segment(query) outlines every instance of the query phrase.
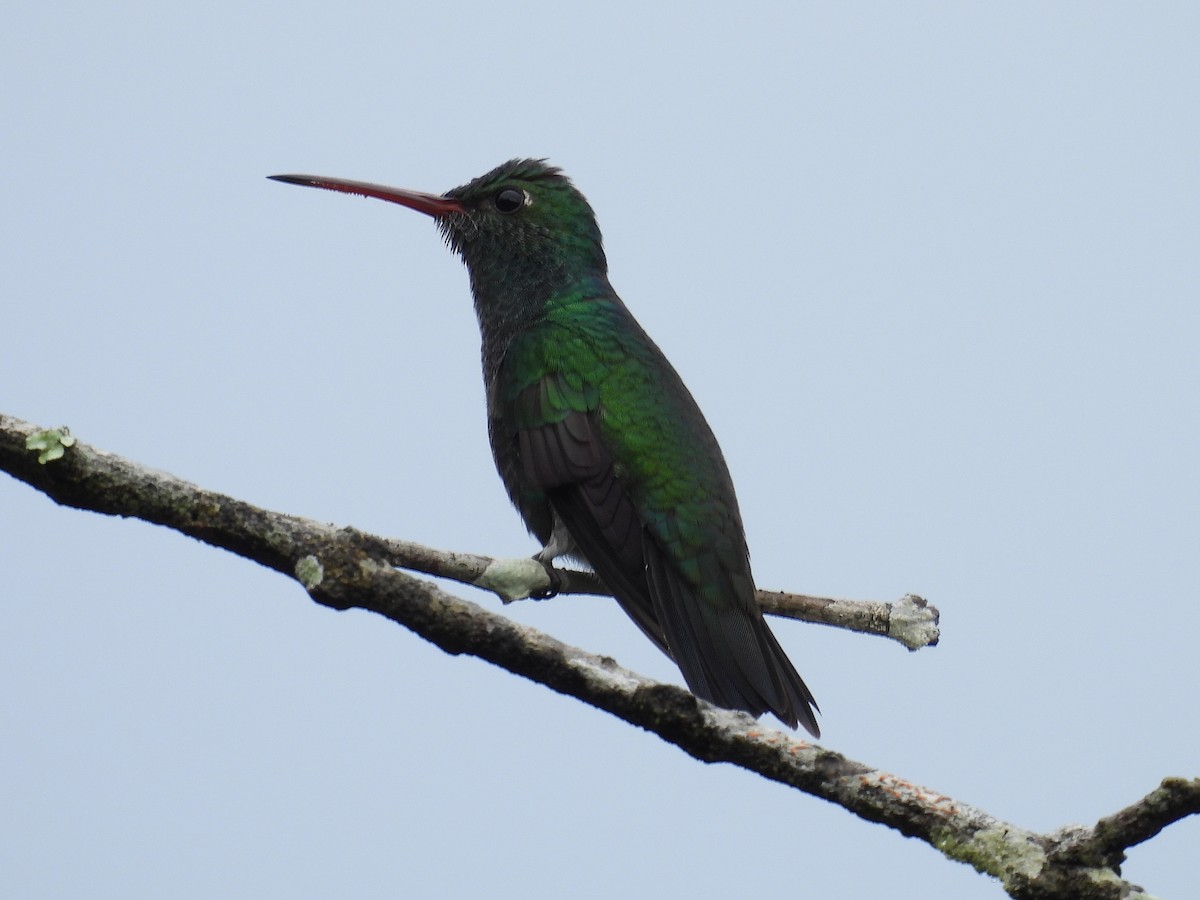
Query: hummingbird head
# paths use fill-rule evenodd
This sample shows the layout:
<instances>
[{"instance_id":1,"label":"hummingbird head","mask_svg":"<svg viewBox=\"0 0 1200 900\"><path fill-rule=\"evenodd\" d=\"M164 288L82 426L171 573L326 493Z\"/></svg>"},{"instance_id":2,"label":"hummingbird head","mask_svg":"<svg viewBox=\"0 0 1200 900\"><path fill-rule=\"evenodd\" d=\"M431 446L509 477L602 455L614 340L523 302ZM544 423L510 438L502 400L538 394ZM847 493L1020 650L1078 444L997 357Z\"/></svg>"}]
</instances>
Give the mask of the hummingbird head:
<instances>
[{"instance_id":1,"label":"hummingbird head","mask_svg":"<svg viewBox=\"0 0 1200 900\"><path fill-rule=\"evenodd\" d=\"M561 171L542 160L513 159L466 184L448 191L443 197L460 203L462 211L436 218L448 245L461 255L474 276L476 270L496 268L519 280L534 278L539 270L545 275L558 271L567 278L606 273L606 264L600 231L589 203Z\"/></svg>"},{"instance_id":2,"label":"hummingbird head","mask_svg":"<svg viewBox=\"0 0 1200 900\"><path fill-rule=\"evenodd\" d=\"M434 218L448 245L463 258L471 277L472 288L481 317L490 308L501 306L512 312L538 309L551 299L593 282L606 286L606 264L601 235L589 203L561 171L542 160L514 159L471 181L440 196L357 181L302 175L270 176L275 180L379 198L420 211Z\"/></svg>"}]
</instances>

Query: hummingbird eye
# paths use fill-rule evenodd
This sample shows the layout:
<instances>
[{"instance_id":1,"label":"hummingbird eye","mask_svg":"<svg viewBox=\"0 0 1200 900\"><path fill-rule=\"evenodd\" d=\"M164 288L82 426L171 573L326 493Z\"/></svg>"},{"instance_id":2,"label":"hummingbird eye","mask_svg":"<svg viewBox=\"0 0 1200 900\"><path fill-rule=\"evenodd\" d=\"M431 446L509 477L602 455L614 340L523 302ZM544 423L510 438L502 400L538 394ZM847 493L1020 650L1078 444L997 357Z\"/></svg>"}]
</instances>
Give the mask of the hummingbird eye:
<instances>
[{"instance_id":1,"label":"hummingbird eye","mask_svg":"<svg viewBox=\"0 0 1200 900\"><path fill-rule=\"evenodd\" d=\"M495 208L503 214L511 214L523 207L527 201L527 194L522 190L514 188L504 188L497 192L493 200Z\"/></svg>"}]
</instances>

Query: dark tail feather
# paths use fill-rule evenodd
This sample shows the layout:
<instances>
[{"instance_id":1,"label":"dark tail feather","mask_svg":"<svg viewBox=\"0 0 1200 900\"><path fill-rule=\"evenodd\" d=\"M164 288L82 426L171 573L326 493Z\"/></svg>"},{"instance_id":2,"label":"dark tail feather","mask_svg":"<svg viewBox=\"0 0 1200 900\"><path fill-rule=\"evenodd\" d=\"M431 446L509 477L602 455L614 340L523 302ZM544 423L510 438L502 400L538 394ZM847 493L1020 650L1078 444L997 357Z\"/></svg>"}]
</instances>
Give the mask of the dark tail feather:
<instances>
[{"instance_id":1,"label":"dark tail feather","mask_svg":"<svg viewBox=\"0 0 1200 900\"><path fill-rule=\"evenodd\" d=\"M773 636L757 608L748 572L740 592L731 580L727 601L718 605L703 601L648 533L629 497L615 478L610 459L573 452L578 436L570 427L581 424L568 418L567 422L523 434L522 454L536 481L546 487L549 501L581 554L614 593L617 600L648 637L676 661L689 687L696 695L724 708L745 710L756 716L769 711L793 729L801 724L814 736L819 736L815 700ZM560 470L571 476L555 480Z\"/></svg>"},{"instance_id":2,"label":"dark tail feather","mask_svg":"<svg viewBox=\"0 0 1200 900\"><path fill-rule=\"evenodd\" d=\"M657 618L664 631L672 655L693 692L721 707L744 710L756 716L769 711L792 728L802 725L813 737L819 737L819 727L813 713L818 704L778 643L756 606L749 608L739 597L729 606L716 607L696 596L694 590L647 534L644 545L647 573Z\"/></svg>"}]
</instances>

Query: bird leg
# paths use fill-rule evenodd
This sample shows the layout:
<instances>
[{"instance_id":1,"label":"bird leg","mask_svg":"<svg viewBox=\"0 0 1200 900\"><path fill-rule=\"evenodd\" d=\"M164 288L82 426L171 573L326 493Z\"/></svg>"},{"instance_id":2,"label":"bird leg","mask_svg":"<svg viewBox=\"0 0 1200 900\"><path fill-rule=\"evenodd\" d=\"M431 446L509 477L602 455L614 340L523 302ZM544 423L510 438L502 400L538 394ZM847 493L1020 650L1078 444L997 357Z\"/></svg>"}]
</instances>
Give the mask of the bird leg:
<instances>
[{"instance_id":1,"label":"bird leg","mask_svg":"<svg viewBox=\"0 0 1200 900\"><path fill-rule=\"evenodd\" d=\"M531 599L538 600L550 599L558 595L562 586L562 579L558 571L553 565L552 559L544 559L541 551L532 558L541 564L550 582L549 588L543 590L531 591L529 595Z\"/></svg>"},{"instance_id":2,"label":"bird leg","mask_svg":"<svg viewBox=\"0 0 1200 900\"><path fill-rule=\"evenodd\" d=\"M547 590L531 593L532 599L550 599L558 594L562 586L562 578L554 567L553 562L556 557L570 553L573 549L574 544L561 520L555 513L553 529L550 538L546 541L544 547L532 558L542 565L550 582L550 586Z\"/></svg>"}]
</instances>

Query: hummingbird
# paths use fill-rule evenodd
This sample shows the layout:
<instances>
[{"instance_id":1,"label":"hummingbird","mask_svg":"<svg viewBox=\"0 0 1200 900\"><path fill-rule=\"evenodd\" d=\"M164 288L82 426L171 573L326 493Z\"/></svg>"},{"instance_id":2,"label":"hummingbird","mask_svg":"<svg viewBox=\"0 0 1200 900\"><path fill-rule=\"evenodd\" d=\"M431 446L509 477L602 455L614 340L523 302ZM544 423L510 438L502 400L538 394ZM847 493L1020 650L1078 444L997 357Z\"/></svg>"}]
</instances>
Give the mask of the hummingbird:
<instances>
[{"instance_id":1,"label":"hummingbird","mask_svg":"<svg viewBox=\"0 0 1200 900\"><path fill-rule=\"evenodd\" d=\"M432 216L447 244L466 264L482 341L481 351L491 450L509 497L543 548L536 556L556 582L552 561L565 555L590 566L645 635L675 661L692 693L718 706L759 716L769 711L786 724L819 736L814 698L767 625L758 604L740 512L728 468L714 434L681 378L610 285L600 229L588 200L559 169L537 159L514 159L463 185L439 195L338 178L275 174L273 180L386 200Z\"/></svg>"}]
</instances>

